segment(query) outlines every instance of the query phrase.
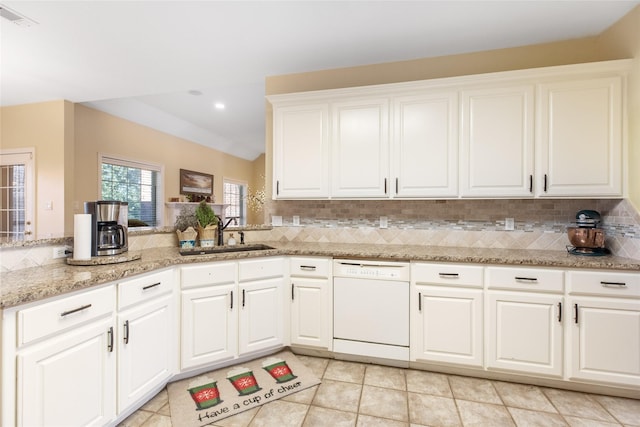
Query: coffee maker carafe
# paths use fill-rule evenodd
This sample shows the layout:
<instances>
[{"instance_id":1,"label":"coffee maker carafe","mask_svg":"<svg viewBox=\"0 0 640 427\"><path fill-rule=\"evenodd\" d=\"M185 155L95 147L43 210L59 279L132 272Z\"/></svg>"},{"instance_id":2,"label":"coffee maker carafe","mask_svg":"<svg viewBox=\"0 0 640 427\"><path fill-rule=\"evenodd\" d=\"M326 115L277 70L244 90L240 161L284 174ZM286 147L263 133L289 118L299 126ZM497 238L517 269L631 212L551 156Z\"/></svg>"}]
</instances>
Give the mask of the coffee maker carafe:
<instances>
[{"instance_id":1,"label":"coffee maker carafe","mask_svg":"<svg viewBox=\"0 0 640 427\"><path fill-rule=\"evenodd\" d=\"M102 256L117 255L126 252L128 248L127 224L128 202L112 201L97 201L95 202L85 202L85 213L91 214L92 218L92 256Z\"/></svg>"}]
</instances>

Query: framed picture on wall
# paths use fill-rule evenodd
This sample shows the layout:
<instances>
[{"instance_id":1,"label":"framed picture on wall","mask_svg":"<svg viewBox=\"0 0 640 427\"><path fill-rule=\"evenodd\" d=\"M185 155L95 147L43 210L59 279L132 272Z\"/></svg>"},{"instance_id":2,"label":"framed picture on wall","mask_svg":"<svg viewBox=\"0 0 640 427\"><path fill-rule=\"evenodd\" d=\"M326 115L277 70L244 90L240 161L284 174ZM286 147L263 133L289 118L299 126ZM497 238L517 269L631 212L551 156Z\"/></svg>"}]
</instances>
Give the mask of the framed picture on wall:
<instances>
[{"instance_id":1,"label":"framed picture on wall","mask_svg":"<svg viewBox=\"0 0 640 427\"><path fill-rule=\"evenodd\" d=\"M213 196L213 185L214 177L213 175L182 169L180 169L180 194L188 195Z\"/></svg>"}]
</instances>

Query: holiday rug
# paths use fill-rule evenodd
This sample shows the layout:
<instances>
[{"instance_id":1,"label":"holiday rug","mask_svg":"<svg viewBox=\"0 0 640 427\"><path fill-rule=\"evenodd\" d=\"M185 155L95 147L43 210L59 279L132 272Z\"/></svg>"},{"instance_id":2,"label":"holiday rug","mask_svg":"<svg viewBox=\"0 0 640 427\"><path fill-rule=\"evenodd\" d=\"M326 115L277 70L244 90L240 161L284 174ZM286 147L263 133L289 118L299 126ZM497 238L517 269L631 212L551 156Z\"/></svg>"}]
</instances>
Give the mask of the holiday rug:
<instances>
[{"instance_id":1,"label":"holiday rug","mask_svg":"<svg viewBox=\"0 0 640 427\"><path fill-rule=\"evenodd\" d=\"M188 427L196 427L208 425L228 417L313 386L319 384L320 380L289 351L284 351L273 355L237 365L205 373L198 376L175 382L167 385L172 422L173 426Z\"/></svg>"}]
</instances>

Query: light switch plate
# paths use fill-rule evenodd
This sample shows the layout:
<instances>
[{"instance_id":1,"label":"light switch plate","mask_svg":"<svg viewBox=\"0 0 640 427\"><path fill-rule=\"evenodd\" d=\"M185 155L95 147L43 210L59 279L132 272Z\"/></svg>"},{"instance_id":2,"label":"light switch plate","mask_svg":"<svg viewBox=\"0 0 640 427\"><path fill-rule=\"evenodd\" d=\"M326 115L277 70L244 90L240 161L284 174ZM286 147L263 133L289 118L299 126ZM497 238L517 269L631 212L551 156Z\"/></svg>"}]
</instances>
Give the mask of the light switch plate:
<instances>
[{"instance_id":1,"label":"light switch plate","mask_svg":"<svg viewBox=\"0 0 640 427\"><path fill-rule=\"evenodd\" d=\"M380 227L381 229L385 229L388 228L388 218L385 216L381 216L380 219Z\"/></svg>"},{"instance_id":2,"label":"light switch plate","mask_svg":"<svg viewBox=\"0 0 640 427\"><path fill-rule=\"evenodd\" d=\"M294 215L292 219L293 226L299 226L300 224L300 217L296 215Z\"/></svg>"},{"instance_id":3,"label":"light switch plate","mask_svg":"<svg viewBox=\"0 0 640 427\"><path fill-rule=\"evenodd\" d=\"M272 226L282 226L282 216L272 216Z\"/></svg>"}]
</instances>

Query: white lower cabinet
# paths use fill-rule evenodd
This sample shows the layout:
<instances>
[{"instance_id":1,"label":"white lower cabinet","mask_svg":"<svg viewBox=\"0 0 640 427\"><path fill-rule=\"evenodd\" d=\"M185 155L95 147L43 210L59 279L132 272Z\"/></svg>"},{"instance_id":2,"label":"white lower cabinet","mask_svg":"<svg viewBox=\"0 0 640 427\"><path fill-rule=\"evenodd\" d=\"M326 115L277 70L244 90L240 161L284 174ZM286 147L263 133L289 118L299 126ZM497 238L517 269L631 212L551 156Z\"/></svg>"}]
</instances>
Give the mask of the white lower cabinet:
<instances>
[{"instance_id":1,"label":"white lower cabinet","mask_svg":"<svg viewBox=\"0 0 640 427\"><path fill-rule=\"evenodd\" d=\"M569 379L590 382L597 382L626 385L640 387L640 273L592 272L574 272L568 274L570 290L569 307L571 315L567 336L570 353L567 362L570 366Z\"/></svg>"},{"instance_id":2,"label":"white lower cabinet","mask_svg":"<svg viewBox=\"0 0 640 427\"><path fill-rule=\"evenodd\" d=\"M477 367L483 367L483 314L482 267L438 264L413 263L411 272L412 298L417 298L412 302L411 341L410 346L411 360L444 363Z\"/></svg>"},{"instance_id":3,"label":"white lower cabinet","mask_svg":"<svg viewBox=\"0 0 640 427\"><path fill-rule=\"evenodd\" d=\"M118 283L119 302L118 323L118 414L162 385L174 375L175 356L177 343L175 329L176 324L173 293L173 269Z\"/></svg>"},{"instance_id":4,"label":"white lower cabinet","mask_svg":"<svg viewBox=\"0 0 640 427\"><path fill-rule=\"evenodd\" d=\"M330 258L304 257L290 258L291 302L291 321L290 325L291 335L291 344L328 350L332 348L333 317L332 300L332 283L331 278L332 263Z\"/></svg>"},{"instance_id":5,"label":"white lower cabinet","mask_svg":"<svg viewBox=\"0 0 640 427\"><path fill-rule=\"evenodd\" d=\"M234 358L237 354L237 262L219 262L192 266L182 267L181 316L181 361L180 365L183 370Z\"/></svg>"},{"instance_id":6,"label":"white lower cabinet","mask_svg":"<svg viewBox=\"0 0 640 427\"><path fill-rule=\"evenodd\" d=\"M284 258L278 257L276 258L258 258L239 262L239 296L238 350L240 355L276 347L284 345L284 324L285 320L284 303L284 281L285 263Z\"/></svg>"},{"instance_id":7,"label":"white lower cabinet","mask_svg":"<svg viewBox=\"0 0 640 427\"><path fill-rule=\"evenodd\" d=\"M528 268L487 267L486 274L488 288L487 295L487 323L485 338L488 368L557 377L561 377L563 373L563 308L564 272L559 270Z\"/></svg>"},{"instance_id":8,"label":"white lower cabinet","mask_svg":"<svg viewBox=\"0 0 640 427\"><path fill-rule=\"evenodd\" d=\"M15 420L3 396L3 425L36 426L99 426L107 424L116 414L116 358L113 315L115 308L114 286L100 288L16 311L17 327L19 339L24 345L14 349L3 349L3 358L16 354ZM3 382L11 380L3 376Z\"/></svg>"},{"instance_id":9,"label":"white lower cabinet","mask_svg":"<svg viewBox=\"0 0 640 427\"><path fill-rule=\"evenodd\" d=\"M486 336L487 350L487 367L503 369L558 377L562 375L563 335L562 297L558 295L549 295L528 293L488 291L488 332Z\"/></svg>"},{"instance_id":10,"label":"white lower cabinet","mask_svg":"<svg viewBox=\"0 0 640 427\"><path fill-rule=\"evenodd\" d=\"M181 358L180 365L183 370L204 366L230 359L249 353L284 346L284 298L283 294L285 269L284 258L258 258L240 261L217 262L181 267Z\"/></svg>"},{"instance_id":11,"label":"white lower cabinet","mask_svg":"<svg viewBox=\"0 0 640 427\"><path fill-rule=\"evenodd\" d=\"M111 318L106 318L68 333L56 337L23 353L18 356L17 425L22 426L103 426L116 416L116 355L112 348L113 322Z\"/></svg>"}]
</instances>

